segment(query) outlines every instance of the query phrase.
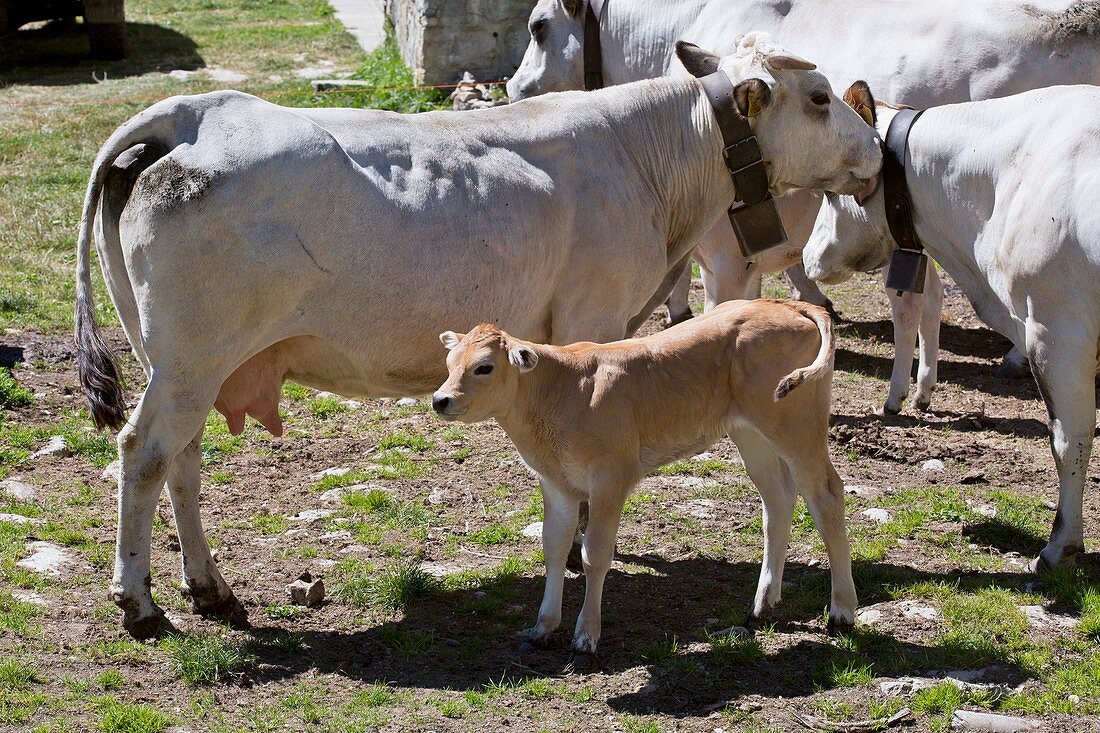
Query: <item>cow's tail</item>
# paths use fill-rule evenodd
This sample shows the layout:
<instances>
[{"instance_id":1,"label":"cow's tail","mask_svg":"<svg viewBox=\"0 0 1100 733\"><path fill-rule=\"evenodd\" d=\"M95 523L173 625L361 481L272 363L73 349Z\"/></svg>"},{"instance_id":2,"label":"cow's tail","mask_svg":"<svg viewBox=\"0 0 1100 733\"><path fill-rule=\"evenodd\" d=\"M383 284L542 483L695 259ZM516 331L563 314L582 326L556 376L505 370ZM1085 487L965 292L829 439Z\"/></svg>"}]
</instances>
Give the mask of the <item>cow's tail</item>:
<instances>
[{"instance_id":1,"label":"cow's tail","mask_svg":"<svg viewBox=\"0 0 1100 733\"><path fill-rule=\"evenodd\" d=\"M805 381L818 379L826 375L831 371L835 344L831 320L827 312L822 308L798 301L784 301L787 305L815 323L820 335L821 345L816 358L810 365L795 370L783 378L775 389L774 398L777 402Z\"/></svg>"},{"instance_id":2,"label":"cow's tail","mask_svg":"<svg viewBox=\"0 0 1100 733\"><path fill-rule=\"evenodd\" d=\"M91 248L96 212L108 174L116 160L130 148L144 144L151 150L166 152L178 145L180 129L191 120L186 112L187 106L175 98L157 104L134 117L115 131L100 151L95 161L84 201L77 242L75 329L75 342L80 382L85 392L93 422L97 428L119 428L126 423L126 411L122 380L117 361L103 340L95 318L91 272Z\"/></svg>"}]
</instances>

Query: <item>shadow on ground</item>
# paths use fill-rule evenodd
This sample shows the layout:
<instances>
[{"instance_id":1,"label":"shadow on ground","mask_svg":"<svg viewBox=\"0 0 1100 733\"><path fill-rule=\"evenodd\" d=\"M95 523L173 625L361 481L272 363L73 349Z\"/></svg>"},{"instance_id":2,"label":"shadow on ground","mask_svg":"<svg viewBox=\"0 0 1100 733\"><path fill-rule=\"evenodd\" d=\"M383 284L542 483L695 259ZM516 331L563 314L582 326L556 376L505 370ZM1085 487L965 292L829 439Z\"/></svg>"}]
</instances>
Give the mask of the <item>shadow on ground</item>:
<instances>
[{"instance_id":1,"label":"shadow on ground","mask_svg":"<svg viewBox=\"0 0 1100 733\"><path fill-rule=\"evenodd\" d=\"M647 571L630 573L613 570L608 578L601 649L602 672L622 677L598 676L592 685L609 693L608 704L618 712L661 713L683 717L702 716L745 695L800 697L833 687L829 672L847 663L872 664L877 676L940 668L1003 665L1013 677L1023 675L997 647L964 648L931 636L919 642L899 640L888 634L860 626L844 647L825 637L822 616L829 596L829 571L799 563L788 563L783 602L773 615L776 633L800 635L796 643L781 649L729 649L704 645L704 627L716 628L740 621L755 587L759 566L754 562L731 562L709 558L667 561L646 556L619 558ZM298 677L313 670L338 673L354 680L442 690L479 690L494 682L520 684L530 679L561 676L567 662L569 637L583 594L583 576L567 577L562 627L554 637L554 648L519 657L519 630L533 623L544 582L539 576L510 579L500 607L485 608L485 590L445 590L430 598L414 601L403 618L360 631L325 630L293 634L301 648L286 649L286 630L258 621L252 632L257 641L255 683ZM862 606L890 599L887 587L922 582L957 584L961 589L1004 588L1019 592L1034 577L1025 573L935 573L889 563L855 562L854 573ZM1095 567L1095 556L1081 565Z\"/></svg>"},{"instance_id":2,"label":"shadow on ground","mask_svg":"<svg viewBox=\"0 0 1100 733\"><path fill-rule=\"evenodd\" d=\"M99 79L135 76L154 71L168 71L176 69L193 70L205 66L194 41L189 37L166 27L152 24L130 22L126 23L130 49L129 57L116 61L94 61L88 58L88 40L82 24L68 21L55 21L41 26L24 28L0 39L0 87L16 84L54 86L96 83L92 73Z\"/></svg>"}]
</instances>

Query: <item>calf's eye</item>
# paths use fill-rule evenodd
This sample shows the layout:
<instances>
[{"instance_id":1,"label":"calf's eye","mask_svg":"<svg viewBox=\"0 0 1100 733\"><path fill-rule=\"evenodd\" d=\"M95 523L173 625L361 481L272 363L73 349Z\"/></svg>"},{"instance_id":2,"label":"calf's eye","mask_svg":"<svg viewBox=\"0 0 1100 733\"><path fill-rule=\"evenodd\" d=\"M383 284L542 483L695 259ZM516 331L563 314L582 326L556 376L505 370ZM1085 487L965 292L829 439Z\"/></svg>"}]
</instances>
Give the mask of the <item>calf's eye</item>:
<instances>
[{"instance_id":1,"label":"calf's eye","mask_svg":"<svg viewBox=\"0 0 1100 733\"><path fill-rule=\"evenodd\" d=\"M536 42L540 43L544 40L546 33L546 21L543 19L532 22L529 29L531 35Z\"/></svg>"},{"instance_id":2,"label":"calf's eye","mask_svg":"<svg viewBox=\"0 0 1100 733\"><path fill-rule=\"evenodd\" d=\"M824 106L828 106L830 102L830 98L829 95L823 92L816 92L811 95L811 100L815 105Z\"/></svg>"},{"instance_id":3,"label":"calf's eye","mask_svg":"<svg viewBox=\"0 0 1100 733\"><path fill-rule=\"evenodd\" d=\"M493 370L493 365L481 365L474 370L474 375L486 375L490 374Z\"/></svg>"}]
</instances>

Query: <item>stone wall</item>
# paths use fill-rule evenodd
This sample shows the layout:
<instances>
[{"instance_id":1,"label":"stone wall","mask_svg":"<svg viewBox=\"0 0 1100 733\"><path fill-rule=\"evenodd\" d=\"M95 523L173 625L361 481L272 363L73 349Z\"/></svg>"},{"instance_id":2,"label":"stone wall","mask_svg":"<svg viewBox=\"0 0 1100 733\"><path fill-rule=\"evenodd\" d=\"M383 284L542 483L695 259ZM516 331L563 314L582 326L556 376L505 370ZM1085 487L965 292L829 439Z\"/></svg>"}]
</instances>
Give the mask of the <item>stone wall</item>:
<instances>
[{"instance_id":1,"label":"stone wall","mask_svg":"<svg viewBox=\"0 0 1100 733\"><path fill-rule=\"evenodd\" d=\"M464 71L470 71L478 81L498 80L511 75L518 66L529 40L527 22L536 0L385 0L386 14L393 24L402 56L413 71L417 84L446 84L456 82Z\"/></svg>"}]
</instances>

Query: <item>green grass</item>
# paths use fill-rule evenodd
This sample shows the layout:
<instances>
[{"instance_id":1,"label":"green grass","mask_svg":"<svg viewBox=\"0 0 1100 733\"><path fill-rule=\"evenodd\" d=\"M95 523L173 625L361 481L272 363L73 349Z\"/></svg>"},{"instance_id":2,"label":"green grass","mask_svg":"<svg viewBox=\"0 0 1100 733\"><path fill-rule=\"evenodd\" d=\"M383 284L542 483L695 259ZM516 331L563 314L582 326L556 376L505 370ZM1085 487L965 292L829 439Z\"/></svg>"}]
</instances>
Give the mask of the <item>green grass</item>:
<instances>
[{"instance_id":1,"label":"green grass","mask_svg":"<svg viewBox=\"0 0 1100 733\"><path fill-rule=\"evenodd\" d=\"M315 417L321 419L326 419L348 411L349 407L341 402L340 398L336 397L319 397L310 400L307 404L308 411Z\"/></svg>"},{"instance_id":2,"label":"green grass","mask_svg":"<svg viewBox=\"0 0 1100 733\"><path fill-rule=\"evenodd\" d=\"M713 459L702 460L688 459L682 459L658 468L656 473L660 475L679 475L703 477L709 477L719 472L726 471L730 468L724 461Z\"/></svg>"},{"instance_id":3,"label":"green grass","mask_svg":"<svg viewBox=\"0 0 1100 733\"><path fill-rule=\"evenodd\" d=\"M370 80L376 90L355 95L360 106L410 113L442 108L447 106L447 91L432 89L397 90L396 87L408 87L413 85L413 75L400 58L400 52L392 35L388 35L385 43L377 49L360 65L355 74L355 78Z\"/></svg>"},{"instance_id":4,"label":"green grass","mask_svg":"<svg viewBox=\"0 0 1100 733\"><path fill-rule=\"evenodd\" d=\"M147 705L122 703L112 699L108 699L99 703L98 707L100 712L99 731L103 733L162 733L172 722L172 718Z\"/></svg>"},{"instance_id":5,"label":"green grass","mask_svg":"<svg viewBox=\"0 0 1100 733\"><path fill-rule=\"evenodd\" d=\"M30 405L33 401L33 395L31 391L20 385L16 380L9 369L0 367L0 409L8 409Z\"/></svg>"},{"instance_id":6,"label":"green grass","mask_svg":"<svg viewBox=\"0 0 1100 733\"><path fill-rule=\"evenodd\" d=\"M188 685L209 685L227 681L246 667L248 660L241 644L215 635L199 634L190 636L172 636L160 644L169 654L169 668Z\"/></svg>"},{"instance_id":7,"label":"green grass","mask_svg":"<svg viewBox=\"0 0 1100 733\"><path fill-rule=\"evenodd\" d=\"M431 596L438 592L440 585L438 580L424 571L416 559L398 563L379 572L372 572L366 577L355 578L345 582L339 590L337 595L360 607L391 611L404 610L416 599Z\"/></svg>"},{"instance_id":8,"label":"green grass","mask_svg":"<svg viewBox=\"0 0 1100 733\"><path fill-rule=\"evenodd\" d=\"M372 489L368 491L356 491L345 494L342 498L344 504L357 511L368 513L374 513L382 511L390 507L392 502L388 493L380 489Z\"/></svg>"},{"instance_id":9,"label":"green grass","mask_svg":"<svg viewBox=\"0 0 1100 733\"><path fill-rule=\"evenodd\" d=\"M33 667L25 664L14 658L11 658L0 662L0 688L11 690L23 690L28 688L32 683L37 681L37 675Z\"/></svg>"}]
</instances>

